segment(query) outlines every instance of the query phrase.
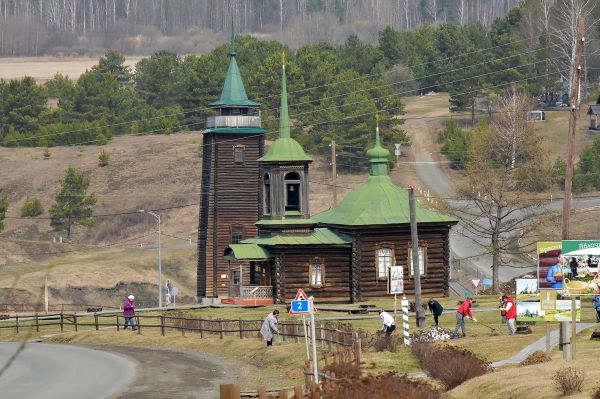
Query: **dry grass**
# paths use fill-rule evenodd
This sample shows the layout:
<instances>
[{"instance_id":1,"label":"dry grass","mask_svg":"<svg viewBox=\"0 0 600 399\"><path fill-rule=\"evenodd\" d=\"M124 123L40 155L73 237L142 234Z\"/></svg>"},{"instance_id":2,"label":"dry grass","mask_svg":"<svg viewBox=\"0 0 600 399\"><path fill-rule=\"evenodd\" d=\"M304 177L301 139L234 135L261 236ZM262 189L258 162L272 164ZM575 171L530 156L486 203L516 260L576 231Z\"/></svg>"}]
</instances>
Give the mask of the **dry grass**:
<instances>
[{"instance_id":1,"label":"dry grass","mask_svg":"<svg viewBox=\"0 0 600 399\"><path fill-rule=\"evenodd\" d=\"M57 72L68 76L72 79L78 79L80 75L98 63L99 57L69 57L61 58L47 56L49 57L28 57L0 58L0 79L10 80L13 79L19 79L25 76L30 76L36 79L38 82L43 83L51 79ZM142 57L127 57L125 63L133 69L135 65Z\"/></svg>"},{"instance_id":2,"label":"dry grass","mask_svg":"<svg viewBox=\"0 0 600 399\"><path fill-rule=\"evenodd\" d=\"M450 398L463 398L476 399L480 398L495 399L517 398L521 399L548 398L559 398L563 396L551 381L556 372L566 365L573 366L580 369L585 369L586 376L581 393L568 397L575 398L589 398L591 393L597 388L597 381L600 377L600 369L589 366L597 363L597 359L600 355L600 347L597 342L589 340L591 329L578 334L577 345L577 361L562 361L562 353L557 351L552 352L553 361L530 366L506 368L491 374L473 379L447 393Z\"/></svg>"}]
</instances>

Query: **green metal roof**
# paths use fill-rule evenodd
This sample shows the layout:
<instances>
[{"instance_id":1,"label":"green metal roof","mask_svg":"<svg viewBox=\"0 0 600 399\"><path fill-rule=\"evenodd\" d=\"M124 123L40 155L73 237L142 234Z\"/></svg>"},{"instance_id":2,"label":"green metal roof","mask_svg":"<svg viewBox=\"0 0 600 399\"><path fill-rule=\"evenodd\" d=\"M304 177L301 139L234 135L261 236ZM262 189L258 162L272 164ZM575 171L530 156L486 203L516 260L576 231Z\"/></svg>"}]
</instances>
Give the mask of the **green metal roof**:
<instances>
[{"instance_id":1,"label":"green metal roof","mask_svg":"<svg viewBox=\"0 0 600 399\"><path fill-rule=\"evenodd\" d=\"M292 138L277 138L269 147L267 152L263 157L259 158L259 162L274 162L297 161L312 161L312 158L306 155L303 149L297 141Z\"/></svg>"},{"instance_id":2,"label":"green metal roof","mask_svg":"<svg viewBox=\"0 0 600 399\"><path fill-rule=\"evenodd\" d=\"M210 104L211 107L228 106L257 107L261 104L248 99L240 72L236 60L235 42L234 41L235 35L232 27L230 62L226 78L220 99Z\"/></svg>"},{"instance_id":3,"label":"green metal roof","mask_svg":"<svg viewBox=\"0 0 600 399\"><path fill-rule=\"evenodd\" d=\"M222 127L218 128L210 128L205 130L206 132L221 133L229 133L233 134L240 133L245 133L260 134L265 133L268 131L266 129L262 128L245 128L225 127Z\"/></svg>"},{"instance_id":4,"label":"green metal roof","mask_svg":"<svg viewBox=\"0 0 600 399\"><path fill-rule=\"evenodd\" d=\"M388 176L370 176L367 182L350 192L337 207L313 216L314 220L320 223L335 225L353 226L399 224L410 223L410 215L408 195L408 191L394 184ZM452 216L423 208L417 201L416 206L417 223L457 223L457 219Z\"/></svg>"},{"instance_id":5,"label":"green metal roof","mask_svg":"<svg viewBox=\"0 0 600 399\"><path fill-rule=\"evenodd\" d=\"M273 256L268 250L256 244L230 244L227 248L231 250L229 255L226 255L226 258L233 258L237 260L264 260L272 258Z\"/></svg>"},{"instance_id":6,"label":"green metal roof","mask_svg":"<svg viewBox=\"0 0 600 399\"><path fill-rule=\"evenodd\" d=\"M280 116L279 138L274 141L269 147L267 152L263 157L259 158L259 162L312 161L312 159L306 155L303 149L299 143L291 137L291 131L288 113L287 92L286 79L285 62L282 69L281 93Z\"/></svg>"},{"instance_id":7,"label":"green metal roof","mask_svg":"<svg viewBox=\"0 0 600 399\"><path fill-rule=\"evenodd\" d=\"M242 243L257 244L266 246L285 245L335 245L352 244L352 238L348 235L340 233L328 228L317 228L309 235L278 235L267 237L255 237L244 240Z\"/></svg>"},{"instance_id":8,"label":"green metal roof","mask_svg":"<svg viewBox=\"0 0 600 399\"><path fill-rule=\"evenodd\" d=\"M262 219L257 222L256 225L278 225L282 226L289 225L313 225L317 223L309 218L289 218L287 219L275 219L271 220L267 219Z\"/></svg>"},{"instance_id":9,"label":"green metal roof","mask_svg":"<svg viewBox=\"0 0 600 399\"><path fill-rule=\"evenodd\" d=\"M367 152L371 168L370 175L366 183L351 191L337 207L313 216L314 220L320 223L332 225L354 226L400 224L410 223L410 215L408 191L394 184L389 177L387 166L389 151L381 146L378 126L376 133L375 146ZM417 201L416 206L417 223L457 223L458 221L455 217L423 208Z\"/></svg>"}]
</instances>

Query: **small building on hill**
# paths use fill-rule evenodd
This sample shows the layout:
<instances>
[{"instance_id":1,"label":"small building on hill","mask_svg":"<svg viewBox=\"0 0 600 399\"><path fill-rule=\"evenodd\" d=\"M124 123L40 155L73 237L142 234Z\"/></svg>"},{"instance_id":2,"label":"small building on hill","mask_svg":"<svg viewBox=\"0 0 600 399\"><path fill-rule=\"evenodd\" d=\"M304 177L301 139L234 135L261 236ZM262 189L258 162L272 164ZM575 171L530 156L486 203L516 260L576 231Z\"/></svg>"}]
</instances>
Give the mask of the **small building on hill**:
<instances>
[{"instance_id":1,"label":"small building on hill","mask_svg":"<svg viewBox=\"0 0 600 399\"><path fill-rule=\"evenodd\" d=\"M388 173L389 151L382 146L378 126L375 133L374 146L367 153L370 165L370 175L365 183L351 191L337 207L312 216L309 207L309 178L311 159L292 136L288 113L285 66L282 71L282 81L279 137L274 141L265 154L259 158L258 193L252 193L252 198L259 198L254 209L258 209L257 234L229 244L224 249L222 258L228 262L229 301L241 303L252 303L259 300L281 303L290 302L300 288L317 300L339 300L355 302L365 298L387 294L388 267L395 265L404 266L406 294L412 294L414 285L412 263L408 191L394 184ZM450 244L449 239L450 228L459 221L454 217L423 208L417 203L420 266L422 293L440 296L448 294ZM251 182L236 180L241 184L254 187ZM232 175L227 184L237 184Z\"/></svg>"}]
</instances>

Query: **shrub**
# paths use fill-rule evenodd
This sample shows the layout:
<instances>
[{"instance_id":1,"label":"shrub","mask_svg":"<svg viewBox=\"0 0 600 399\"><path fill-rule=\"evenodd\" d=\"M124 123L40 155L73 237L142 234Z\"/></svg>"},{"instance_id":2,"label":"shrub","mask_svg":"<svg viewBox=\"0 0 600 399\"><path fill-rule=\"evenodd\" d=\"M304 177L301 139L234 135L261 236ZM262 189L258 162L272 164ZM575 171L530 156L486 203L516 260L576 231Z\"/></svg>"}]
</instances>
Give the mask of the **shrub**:
<instances>
[{"instance_id":1,"label":"shrub","mask_svg":"<svg viewBox=\"0 0 600 399\"><path fill-rule=\"evenodd\" d=\"M585 371L577 369L573 367L563 367L555 373L553 379L554 383L562 394L565 396L570 395L576 392L582 392L583 383L585 378Z\"/></svg>"},{"instance_id":2,"label":"shrub","mask_svg":"<svg viewBox=\"0 0 600 399\"><path fill-rule=\"evenodd\" d=\"M593 392L592 391L591 399L600 399L600 387L596 387Z\"/></svg>"},{"instance_id":3,"label":"shrub","mask_svg":"<svg viewBox=\"0 0 600 399\"><path fill-rule=\"evenodd\" d=\"M46 160L50 158L52 154L51 153L49 149L50 148L46 148L43 154L44 159Z\"/></svg>"},{"instance_id":4,"label":"shrub","mask_svg":"<svg viewBox=\"0 0 600 399\"><path fill-rule=\"evenodd\" d=\"M481 359L472 352L458 347L448 345L444 346L429 343L417 342L413 342L412 347L412 354L419 359L422 367L425 370L433 377L438 379L450 389L455 387L472 378L478 377L491 371L490 364Z\"/></svg>"},{"instance_id":5,"label":"shrub","mask_svg":"<svg viewBox=\"0 0 600 399\"><path fill-rule=\"evenodd\" d=\"M398 375L391 373L381 375L369 376L360 379L356 378L350 378L332 382L328 381L323 384L322 399L362 399L367 398L390 399L402 398L421 399L441 399L442 397L438 391L425 382L411 379L404 375Z\"/></svg>"},{"instance_id":6,"label":"shrub","mask_svg":"<svg viewBox=\"0 0 600 399\"><path fill-rule=\"evenodd\" d=\"M541 351L535 351L520 363L521 366L525 366L537 364L551 361L552 359L550 355L545 352Z\"/></svg>"},{"instance_id":7,"label":"shrub","mask_svg":"<svg viewBox=\"0 0 600 399\"><path fill-rule=\"evenodd\" d=\"M110 155L103 150L102 151L99 155L99 161L98 165L101 167L107 166L109 164L110 156Z\"/></svg>"},{"instance_id":8,"label":"shrub","mask_svg":"<svg viewBox=\"0 0 600 399\"><path fill-rule=\"evenodd\" d=\"M21 209L21 217L33 217L38 216L44 213L43 206L38 198L30 198L28 197L23 205Z\"/></svg>"}]
</instances>

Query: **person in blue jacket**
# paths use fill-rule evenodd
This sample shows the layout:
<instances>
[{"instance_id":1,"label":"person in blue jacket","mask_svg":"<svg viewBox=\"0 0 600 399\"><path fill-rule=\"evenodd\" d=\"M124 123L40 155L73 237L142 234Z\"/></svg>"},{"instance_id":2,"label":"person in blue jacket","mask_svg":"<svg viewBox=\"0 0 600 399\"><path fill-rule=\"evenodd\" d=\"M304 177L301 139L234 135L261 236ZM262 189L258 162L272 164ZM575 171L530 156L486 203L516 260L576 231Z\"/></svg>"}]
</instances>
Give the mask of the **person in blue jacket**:
<instances>
[{"instance_id":1,"label":"person in blue jacket","mask_svg":"<svg viewBox=\"0 0 600 399\"><path fill-rule=\"evenodd\" d=\"M551 283L552 283L552 288L555 289L562 289L562 281L563 277L562 273L562 269L561 265L558 263L549 268L547 273L546 280Z\"/></svg>"},{"instance_id":2,"label":"person in blue jacket","mask_svg":"<svg viewBox=\"0 0 600 399\"><path fill-rule=\"evenodd\" d=\"M597 320L600 324L600 295L596 295L593 300L593 304L594 308L596 311Z\"/></svg>"}]
</instances>

